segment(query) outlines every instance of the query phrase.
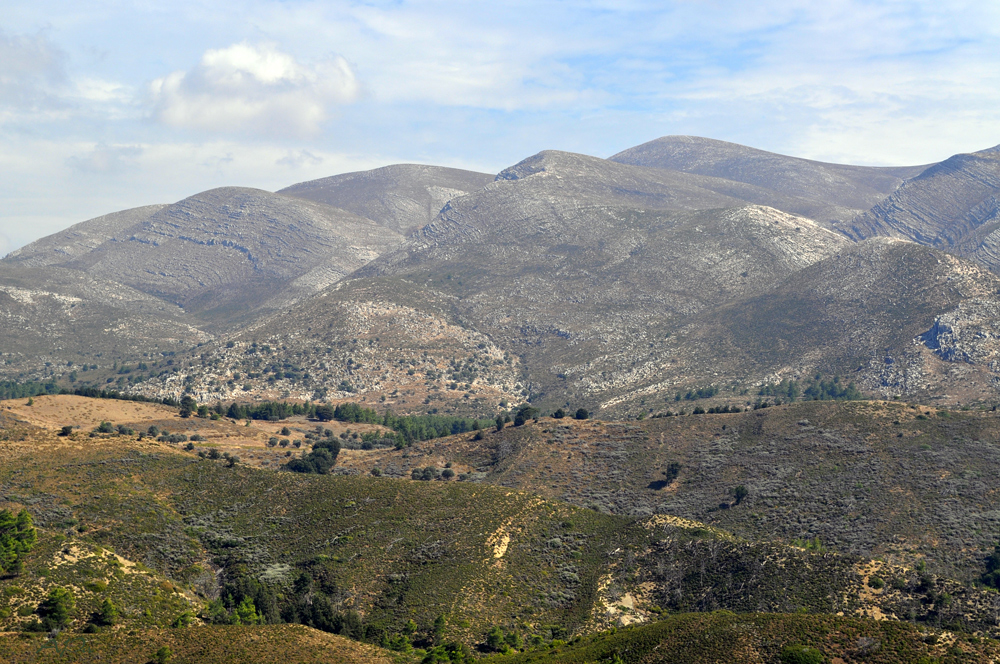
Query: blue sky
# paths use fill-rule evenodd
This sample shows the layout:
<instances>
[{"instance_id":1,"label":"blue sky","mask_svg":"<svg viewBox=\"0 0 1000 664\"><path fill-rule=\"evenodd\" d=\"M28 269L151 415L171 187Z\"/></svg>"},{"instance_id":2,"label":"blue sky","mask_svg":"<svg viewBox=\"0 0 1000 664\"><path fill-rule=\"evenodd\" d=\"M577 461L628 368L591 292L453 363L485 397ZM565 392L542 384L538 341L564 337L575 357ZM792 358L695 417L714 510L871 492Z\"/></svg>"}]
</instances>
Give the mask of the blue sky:
<instances>
[{"instance_id":1,"label":"blue sky","mask_svg":"<svg viewBox=\"0 0 1000 664\"><path fill-rule=\"evenodd\" d=\"M223 0L213 3L171 0L68 2L7 0L0 23L0 253L99 214L145 204L171 202L212 187L235 184L273 190L299 181L399 162L423 162L495 172L545 148L604 156L669 133L699 135L813 159L862 164L918 164L1000 144L1000 3L812 0L749 3L705 0L470 3L441 0L378 2Z\"/></svg>"}]
</instances>

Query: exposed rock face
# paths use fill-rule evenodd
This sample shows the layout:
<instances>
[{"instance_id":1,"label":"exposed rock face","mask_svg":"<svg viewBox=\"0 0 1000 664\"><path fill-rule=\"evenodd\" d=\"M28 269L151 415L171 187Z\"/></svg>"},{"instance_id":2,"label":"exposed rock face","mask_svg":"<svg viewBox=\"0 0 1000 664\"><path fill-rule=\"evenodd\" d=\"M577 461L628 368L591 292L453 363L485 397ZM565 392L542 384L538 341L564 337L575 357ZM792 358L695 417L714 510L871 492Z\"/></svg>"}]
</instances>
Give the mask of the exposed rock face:
<instances>
[{"instance_id":1,"label":"exposed rock face","mask_svg":"<svg viewBox=\"0 0 1000 664\"><path fill-rule=\"evenodd\" d=\"M957 155L927 169L917 177L906 182L888 198L854 220L844 231L852 238L861 239L877 236L897 237L940 248L977 261L995 271L1000 270L1000 233L996 233L1000 226L1000 147L975 153Z\"/></svg>"},{"instance_id":2,"label":"exposed rock face","mask_svg":"<svg viewBox=\"0 0 1000 664\"><path fill-rule=\"evenodd\" d=\"M400 164L362 172L349 173L301 183L282 189L278 193L334 206L373 220L398 233L405 235L412 233L431 221L451 198L478 190L493 180L494 175L457 169L413 164Z\"/></svg>"},{"instance_id":3,"label":"exposed rock face","mask_svg":"<svg viewBox=\"0 0 1000 664\"><path fill-rule=\"evenodd\" d=\"M60 250L62 243L46 240L27 247L4 262L18 264L55 264L126 285L222 321L266 305L275 306L330 285L402 241L402 236L367 219L329 206L252 189L224 188L204 192L160 209L133 224L107 222L107 217L96 220L97 231L90 231L90 221L75 227L74 237L107 238L86 252L78 241L71 253ZM56 263L54 256L67 259Z\"/></svg>"},{"instance_id":4,"label":"exposed rock face","mask_svg":"<svg viewBox=\"0 0 1000 664\"><path fill-rule=\"evenodd\" d=\"M616 162L678 171L745 183L770 191L784 199L783 204L773 206L788 212L808 217L830 227L849 221L889 195L907 178L914 177L927 167L922 166L877 168L825 163L785 156L731 143L692 136L667 136L623 151L609 158Z\"/></svg>"},{"instance_id":5,"label":"exposed rock face","mask_svg":"<svg viewBox=\"0 0 1000 664\"><path fill-rule=\"evenodd\" d=\"M950 362L964 362L970 364L985 365L993 372L1000 374L1000 303L995 299L981 299L977 298L963 302L955 309L936 318L931 329L919 336L919 340L943 359Z\"/></svg>"}]
</instances>

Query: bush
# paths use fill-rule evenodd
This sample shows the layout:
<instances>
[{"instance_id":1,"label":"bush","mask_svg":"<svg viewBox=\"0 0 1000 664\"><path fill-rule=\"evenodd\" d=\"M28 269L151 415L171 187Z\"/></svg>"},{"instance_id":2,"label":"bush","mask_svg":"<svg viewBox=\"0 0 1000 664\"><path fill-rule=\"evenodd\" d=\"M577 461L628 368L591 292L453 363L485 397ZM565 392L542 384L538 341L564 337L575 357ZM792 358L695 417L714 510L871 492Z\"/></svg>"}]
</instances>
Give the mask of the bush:
<instances>
[{"instance_id":1,"label":"bush","mask_svg":"<svg viewBox=\"0 0 1000 664\"><path fill-rule=\"evenodd\" d=\"M556 419L561 419L565 417L566 417L566 413L562 408L558 408L553 414L552 417Z\"/></svg>"},{"instance_id":2,"label":"bush","mask_svg":"<svg viewBox=\"0 0 1000 664\"><path fill-rule=\"evenodd\" d=\"M824 664L825 658L818 649L802 645L791 645L782 649L780 657L781 664Z\"/></svg>"},{"instance_id":3,"label":"bush","mask_svg":"<svg viewBox=\"0 0 1000 664\"><path fill-rule=\"evenodd\" d=\"M575 412L574 418L578 420L584 420L589 419L589 411L584 408L580 408Z\"/></svg>"},{"instance_id":4,"label":"bush","mask_svg":"<svg viewBox=\"0 0 1000 664\"><path fill-rule=\"evenodd\" d=\"M67 437L72 433L73 427L72 425L64 425L58 435L63 437Z\"/></svg>"},{"instance_id":5,"label":"bush","mask_svg":"<svg viewBox=\"0 0 1000 664\"><path fill-rule=\"evenodd\" d=\"M115 430L111 422L107 421L102 421L99 425L95 430L95 432L100 433L108 433L106 434L114 433Z\"/></svg>"}]
</instances>

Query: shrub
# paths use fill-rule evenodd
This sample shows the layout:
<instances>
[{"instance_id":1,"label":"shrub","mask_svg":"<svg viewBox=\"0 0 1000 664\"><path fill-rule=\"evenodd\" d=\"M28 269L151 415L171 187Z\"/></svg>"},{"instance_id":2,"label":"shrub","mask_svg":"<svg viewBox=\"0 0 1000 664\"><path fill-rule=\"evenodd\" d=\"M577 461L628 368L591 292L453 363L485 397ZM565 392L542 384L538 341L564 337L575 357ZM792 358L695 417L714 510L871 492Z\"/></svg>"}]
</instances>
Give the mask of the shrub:
<instances>
[{"instance_id":1,"label":"shrub","mask_svg":"<svg viewBox=\"0 0 1000 664\"><path fill-rule=\"evenodd\" d=\"M107 421L101 421L97 428L94 430L98 433L113 433L115 430L111 422Z\"/></svg>"},{"instance_id":2,"label":"shrub","mask_svg":"<svg viewBox=\"0 0 1000 664\"><path fill-rule=\"evenodd\" d=\"M822 664L826 661L823 655L819 650L808 646L800 645L790 645L782 649L780 657L781 664Z\"/></svg>"},{"instance_id":3,"label":"shrub","mask_svg":"<svg viewBox=\"0 0 1000 664\"><path fill-rule=\"evenodd\" d=\"M566 412L561 408L559 408L553 413L552 417L557 419L561 419L565 417L566 417Z\"/></svg>"},{"instance_id":4,"label":"shrub","mask_svg":"<svg viewBox=\"0 0 1000 664\"><path fill-rule=\"evenodd\" d=\"M584 420L589 419L589 411L584 408L580 408L575 412L574 418L578 420Z\"/></svg>"},{"instance_id":5,"label":"shrub","mask_svg":"<svg viewBox=\"0 0 1000 664\"><path fill-rule=\"evenodd\" d=\"M64 425L58 435L63 437L67 437L72 433L73 427L72 425Z\"/></svg>"}]
</instances>

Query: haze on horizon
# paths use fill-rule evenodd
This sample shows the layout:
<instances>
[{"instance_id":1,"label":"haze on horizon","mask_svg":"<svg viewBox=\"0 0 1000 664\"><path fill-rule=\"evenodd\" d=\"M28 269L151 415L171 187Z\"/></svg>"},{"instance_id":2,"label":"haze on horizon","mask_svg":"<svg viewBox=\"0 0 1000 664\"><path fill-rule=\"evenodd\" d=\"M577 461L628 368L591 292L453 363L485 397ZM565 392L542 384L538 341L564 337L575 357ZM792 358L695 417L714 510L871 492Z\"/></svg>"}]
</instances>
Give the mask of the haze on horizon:
<instances>
[{"instance_id":1,"label":"haze on horizon","mask_svg":"<svg viewBox=\"0 0 1000 664\"><path fill-rule=\"evenodd\" d=\"M723 1L517 2L486 6L449 1L345 2L230 0L207 7L193 2L95 3L14 0L0 23L0 255L82 220L127 207L170 202L215 186L241 185L273 190L300 181L393 163L418 162L495 172L545 148L604 156L669 133L699 135L817 160L868 165L924 164L1000 144L1000 6L970 2L914 2L839 0L823 4L786 0L754 5Z\"/></svg>"}]
</instances>

